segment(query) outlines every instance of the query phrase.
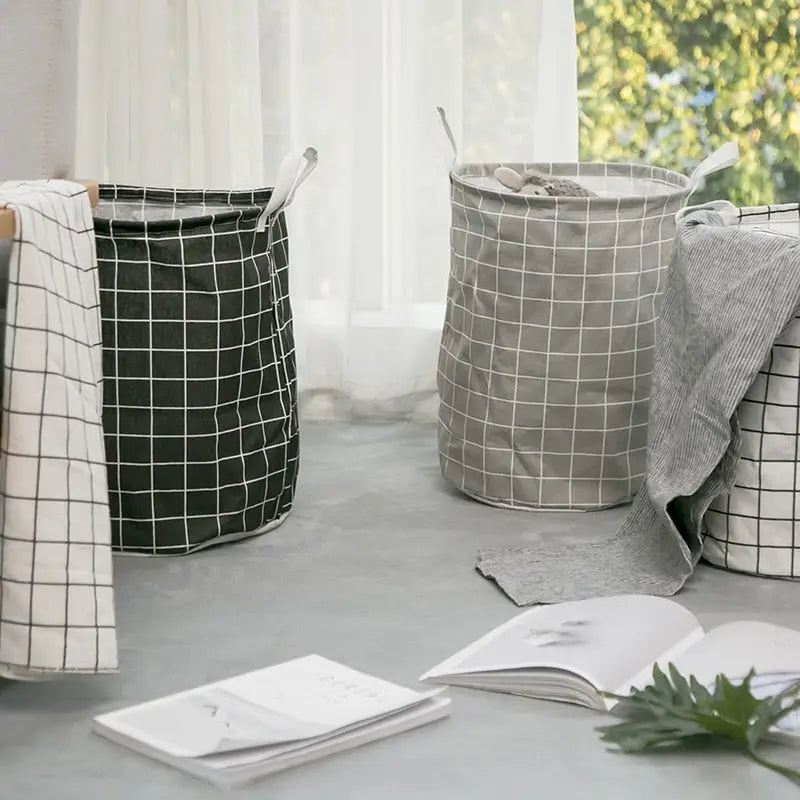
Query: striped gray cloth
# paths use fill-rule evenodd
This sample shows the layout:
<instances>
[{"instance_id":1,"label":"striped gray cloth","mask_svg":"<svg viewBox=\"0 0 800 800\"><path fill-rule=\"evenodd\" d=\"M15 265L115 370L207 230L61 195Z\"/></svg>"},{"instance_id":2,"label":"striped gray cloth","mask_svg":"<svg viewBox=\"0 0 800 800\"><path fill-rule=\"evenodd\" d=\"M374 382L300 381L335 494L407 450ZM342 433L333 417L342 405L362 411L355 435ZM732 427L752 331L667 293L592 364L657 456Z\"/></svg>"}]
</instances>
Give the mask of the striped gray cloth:
<instances>
[{"instance_id":1,"label":"striped gray cloth","mask_svg":"<svg viewBox=\"0 0 800 800\"><path fill-rule=\"evenodd\" d=\"M800 308L794 318L777 339L759 374L743 399L737 411L742 435L741 453L732 490L715 499L705 517L703 556L706 561L726 569L764 576L800 579ZM800 203L738 209L738 226L767 228L786 236L794 236L800 245Z\"/></svg>"},{"instance_id":2,"label":"striped gray cloth","mask_svg":"<svg viewBox=\"0 0 800 800\"><path fill-rule=\"evenodd\" d=\"M493 580L520 606L626 593L674 594L686 583L702 553L702 519L714 499L732 489L741 441L735 410L761 369L777 337L793 317L800 302L800 245L796 238L728 224L720 211L705 209L690 213L679 225L668 275L658 329L649 416L647 471L643 489L636 496L629 516L613 537L588 544L509 547L478 552L477 570Z\"/></svg>"}]
</instances>

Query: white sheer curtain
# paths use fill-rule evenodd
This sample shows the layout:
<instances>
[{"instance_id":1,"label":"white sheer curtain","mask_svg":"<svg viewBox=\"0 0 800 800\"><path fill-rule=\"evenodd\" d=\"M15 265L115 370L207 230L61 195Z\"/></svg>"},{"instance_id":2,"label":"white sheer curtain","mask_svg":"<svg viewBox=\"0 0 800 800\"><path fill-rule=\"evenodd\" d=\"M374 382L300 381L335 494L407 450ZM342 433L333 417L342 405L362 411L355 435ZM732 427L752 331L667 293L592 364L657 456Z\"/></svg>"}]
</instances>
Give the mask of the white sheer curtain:
<instances>
[{"instance_id":1,"label":"white sheer curtain","mask_svg":"<svg viewBox=\"0 0 800 800\"><path fill-rule=\"evenodd\" d=\"M39 0L35 3L5 2L0 0L0 94L2 101L0 108L0 181L9 180L67 177L73 174L73 161L75 146L75 75L78 46L79 0Z\"/></svg>"},{"instance_id":2,"label":"white sheer curtain","mask_svg":"<svg viewBox=\"0 0 800 800\"><path fill-rule=\"evenodd\" d=\"M79 82L78 168L81 174L119 182L203 186L270 185L282 154L306 143L320 150L320 164L289 210L292 276L302 407L306 418L429 418L434 414L436 362L448 273L449 193L447 170L451 156L434 107L446 106L465 160L574 160L577 156L577 107L574 16L571 0L240 0L83 0Z\"/></svg>"}]
</instances>

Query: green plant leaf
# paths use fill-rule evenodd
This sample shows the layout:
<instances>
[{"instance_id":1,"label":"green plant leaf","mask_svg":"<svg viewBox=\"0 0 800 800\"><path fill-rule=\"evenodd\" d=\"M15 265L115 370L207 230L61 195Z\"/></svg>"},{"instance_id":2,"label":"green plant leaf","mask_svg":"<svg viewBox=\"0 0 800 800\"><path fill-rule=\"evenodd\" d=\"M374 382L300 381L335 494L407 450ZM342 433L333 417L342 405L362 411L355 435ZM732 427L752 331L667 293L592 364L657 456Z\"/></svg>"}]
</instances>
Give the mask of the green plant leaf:
<instances>
[{"instance_id":1,"label":"green plant leaf","mask_svg":"<svg viewBox=\"0 0 800 800\"><path fill-rule=\"evenodd\" d=\"M698 681L694 676L690 676L689 681L693 697L697 699L697 701L702 701L710 699L711 695L707 688Z\"/></svg>"},{"instance_id":2,"label":"green plant leaf","mask_svg":"<svg viewBox=\"0 0 800 800\"><path fill-rule=\"evenodd\" d=\"M780 720L789 715L800 710L800 682L778 694L765 699L756 710L747 731L747 744L753 750L760 744L770 731Z\"/></svg>"},{"instance_id":3,"label":"green plant leaf","mask_svg":"<svg viewBox=\"0 0 800 800\"><path fill-rule=\"evenodd\" d=\"M669 674L672 684L680 702L680 706L690 706L693 700L692 695L692 690L689 683L679 672L672 663L669 666Z\"/></svg>"},{"instance_id":4,"label":"green plant leaf","mask_svg":"<svg viewBox=\"0 0 800 800\"><path fill-rule=\"evenodd\" d=\"M671 663L666 673L656 665L653 669L653 683L640 689L634 688L627 697L604 693L604 696L617 700L614 712L624 717L623 721L597 728L602 741L612 749L629 754L698 744L729 743L763 766L793 780L800 780L800 771L769 762L758 754L757 747L784 717L800 709L800 681L779 694L760 699L752 694L752 684L755 674L752 670L741 682L734 682L724 675L718 675L711 692L693 676L685 677Z\"/></svg>"}]
</instances>

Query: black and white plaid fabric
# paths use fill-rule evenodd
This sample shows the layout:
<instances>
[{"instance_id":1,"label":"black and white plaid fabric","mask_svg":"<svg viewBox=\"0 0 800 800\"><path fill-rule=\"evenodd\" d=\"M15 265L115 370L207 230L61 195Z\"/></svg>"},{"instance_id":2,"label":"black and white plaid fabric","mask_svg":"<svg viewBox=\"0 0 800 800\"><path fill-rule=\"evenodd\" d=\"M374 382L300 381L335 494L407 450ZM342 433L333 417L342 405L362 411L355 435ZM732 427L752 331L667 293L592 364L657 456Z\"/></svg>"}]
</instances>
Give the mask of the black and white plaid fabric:
<instances>
[{"instance_id":1,"label":"black and white plaid fabric","mask_svg":"<svg viewBox=\"0 0 800 800\"><path fill-rule=\"evenodd\" d=\"M117 671L117 658L107 482L101 419L102 397L101 340L97 267L90 205L84 187L64 181L0 182L0 203L16 211L16 231L9 253L4 338L0 460L0 676L39 679L62 673L97 673Z\"/></svg>"},{"instance_id":2,"label":"black and white plaid fabric","mask_svg":"<svg viewBox=\"0 0 800 800\"><path fill-rule=\"evenodd\" d=\"M798 315L779 336L767 360L738 409L742 446L733 489L713 502L705 518L704 557L714 564L737 571L768 576L800 578L800 309ZM739 209L738 225L766 229L782 235L798 237L798 269L800 269L800 204Z\"/></svg>"},{"instance_id":3,"label":"black and white plaid fabric","mask_svg":"<svg viewBox=\"0 0 800 800\"><path fill-rule=\"evenodd\" d=\"M114 548L125 553L171 555L266 531L281 522L292 506L298 467L298 435L295 352L288 280L288 244L284 213L272 214L264 231L258 222L272 191L225 192L102 186L95 220L102 303L105 383L104 422Z\"/></svg>"}]
</instances>

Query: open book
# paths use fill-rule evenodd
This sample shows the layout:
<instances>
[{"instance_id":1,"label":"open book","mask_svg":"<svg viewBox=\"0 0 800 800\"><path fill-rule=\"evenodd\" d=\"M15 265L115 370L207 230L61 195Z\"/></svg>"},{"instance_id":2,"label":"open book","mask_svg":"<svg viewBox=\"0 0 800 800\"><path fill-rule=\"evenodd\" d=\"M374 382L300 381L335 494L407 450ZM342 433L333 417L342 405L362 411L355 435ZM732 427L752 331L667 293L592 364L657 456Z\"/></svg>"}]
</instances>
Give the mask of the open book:
<instances>
[{"instance_id":1,"label":"open book","mask_svg":"<svg viewBox=\"0 0 800 800\"><path fill-rule=\"evenodd\" d=\"M757 670L752 693L763 696L775 694L800 679L800 631L765 623L744 621L724 624L705 634L694 614L673 601L658 597L631 595L578 601L538 607L521 613L423 675L420 680L578 704L601 710L611 710L616 702L602 696L602 692L624 695L651 683L654 663L665 669L672 662L684 676L692 675L709 687L721 672L734 681L743 679L751 669ZM800 735L800 715L792 715L784 719L781 730Z\"/></svg>"},{"instance_id":2,"label":"open book","mask_svg":"<svg viewBox=\"0 0 800 800\"><path fill-rule=\"evenodd\" d=\"M409 730L447 716L450 699L440 695L444 690L420 693L374 678L316 655L312 655L212 684L100 716L94 720L95 733L223 788L234 788L275 772Z\"/></svg>"}]
</instances>

